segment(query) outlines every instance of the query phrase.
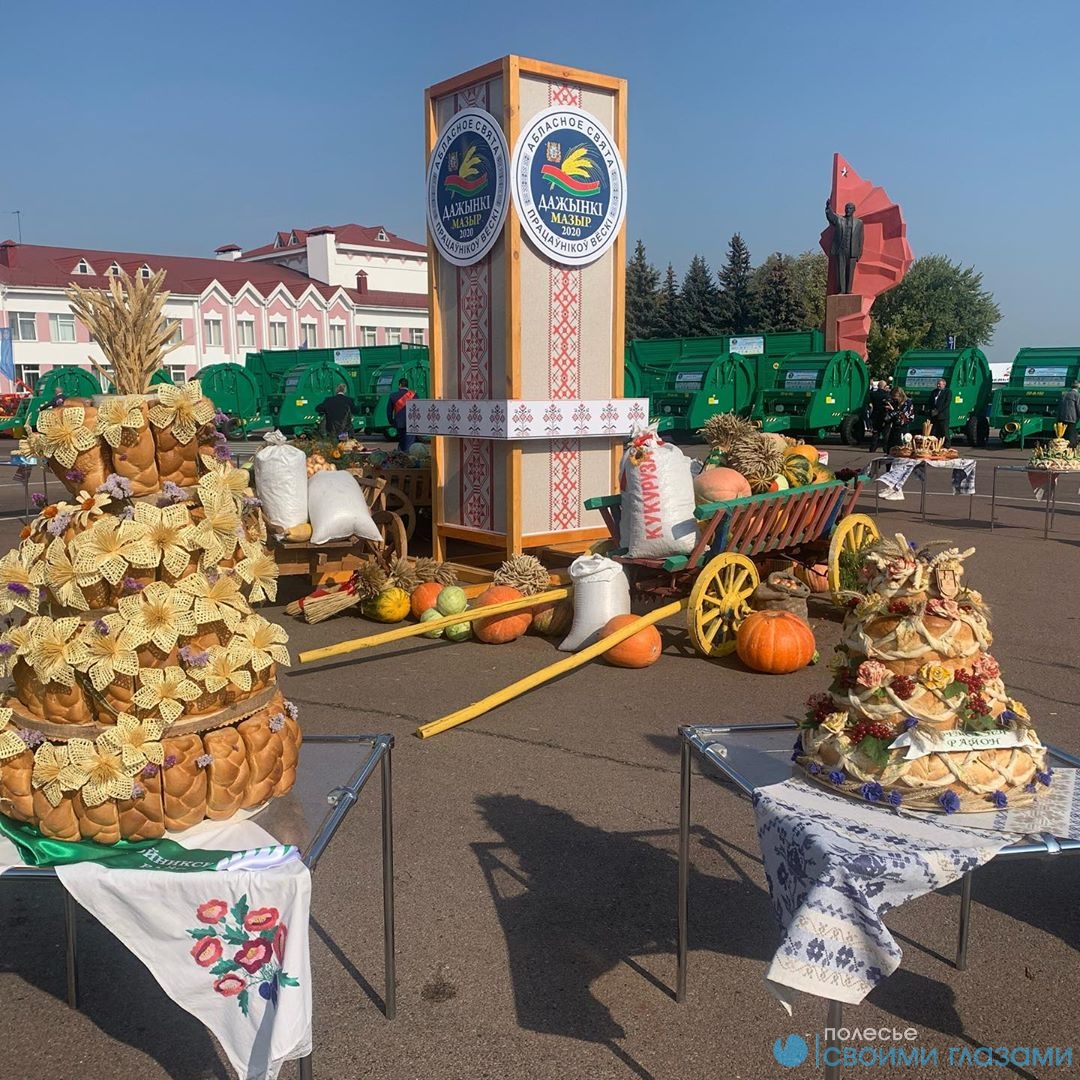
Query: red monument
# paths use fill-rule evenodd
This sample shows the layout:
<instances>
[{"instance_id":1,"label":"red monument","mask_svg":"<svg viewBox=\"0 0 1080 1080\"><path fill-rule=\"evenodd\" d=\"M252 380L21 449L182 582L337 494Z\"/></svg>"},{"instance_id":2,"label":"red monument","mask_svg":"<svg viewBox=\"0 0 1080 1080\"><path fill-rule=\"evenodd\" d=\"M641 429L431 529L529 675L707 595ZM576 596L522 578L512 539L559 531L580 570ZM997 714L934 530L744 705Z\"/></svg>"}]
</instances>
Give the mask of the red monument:
<instances>
[{"instance_id":1,"label":"red monument","mask_svg":"<svg viewBox=\"0 0 1080 1080\"><path fill-rule=\"evenodd\" d=\"M899 205L891 201L883 189L860 177L840 154L835 154L829 213L830 224L821 234L821 247L830 258L825 327L826 350L832 351L851 349L865 357L870 326L870 311L876 297L899 283L912 263L913 256L906 238L906 228ZM854 214L843 217L847 204L854 204ZM833 244L839 229L844 243ZM837 265L844 258L847 265Z\"/></svg>"}]
</instances>

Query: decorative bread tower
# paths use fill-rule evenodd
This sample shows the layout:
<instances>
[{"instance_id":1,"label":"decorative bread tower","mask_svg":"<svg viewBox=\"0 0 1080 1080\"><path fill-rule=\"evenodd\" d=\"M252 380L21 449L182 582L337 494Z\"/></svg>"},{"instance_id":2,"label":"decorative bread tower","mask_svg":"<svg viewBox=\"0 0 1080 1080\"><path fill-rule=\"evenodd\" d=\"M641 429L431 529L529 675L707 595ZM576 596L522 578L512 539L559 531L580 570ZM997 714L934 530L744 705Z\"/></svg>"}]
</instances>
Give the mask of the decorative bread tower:
<instances>
[{"instance_id":1,"label":"decorative bread tower","mask_svg":"<svg viewBox=\"0 0 1080 1080\"><path fill-rule=\"evenodd\" d=\"M198 382L145 390L173 330L162 319L161 274L146 283L120 276L105 293L73 289L68 296L111 360L119 395L53 402L28 437L23 451L46 458L72 498L45 506L0 563L0 611L8 625L0 637L0 673L14 680L0 713L0 813L35 826L45 837L106 843L154 838L208 818L219 820L288 792L294 781L301 739L296 710L275 686L277 664L289 664L285 631L253 612L250 604L276 596L277 566L263 545L265 529L245 471L236 469Z\"/></svg>"},{"instance_id":2,"label":"decorative bread tower","mask_svg":"<svg viewBox=\"0 0 1080 1080\"><path fill-rule=\"evenodd\" d=\"M827 693L812 695L793 759L818 782L856 797L912 809L975 812L1028 803L1039 785L1051 783L1045 755L1025 707L1007 694L997 662L988 652L992 639L981 594L962 585L963 563L974 551L913 549L900 534L868 548L864 565L869 594L852 602L831 666L835 678Z\"/></svg>"},{"instance_id":3,"label":"decorative bread tower","mask_svg":"<svg viewBox=\"0 0 1080 1080\"><path fill-rule=\"evenodd\" d=\"M1065 436L1066 424L1058 423L1054 425L1055 438L1037 446L1033 451L1028 462L1028 469L1061 472L1080 471L1080 450L1072 448Z\"/></svg>"}]
</instances>

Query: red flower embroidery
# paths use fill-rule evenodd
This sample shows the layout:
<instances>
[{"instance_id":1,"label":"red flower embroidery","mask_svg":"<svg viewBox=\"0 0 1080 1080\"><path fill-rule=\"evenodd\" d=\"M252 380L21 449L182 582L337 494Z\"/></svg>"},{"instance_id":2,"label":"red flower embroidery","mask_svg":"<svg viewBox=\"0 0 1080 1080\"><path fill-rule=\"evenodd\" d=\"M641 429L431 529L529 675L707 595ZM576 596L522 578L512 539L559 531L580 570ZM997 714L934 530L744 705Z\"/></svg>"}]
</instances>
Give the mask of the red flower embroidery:
<instances>
[{"instance_id":1,"label":"red flower embroidery","mask_svg":"<svg viewBox=\"0 0 1080 1080\"><path fill-rule=\"evenodd\" d=\"M276 928L272 942L273 953L279 964L284 964L284 955L287 936L287 926L283 923L279 923Z\"/></svg>"},{"instance_id":2,"label":"red flower embroidery","mask_svg":"<svg viewBox=\"0 0 1080 1080\"><path fill-rule=\"evenodd\" d=\"M251 910L245 917L243 923L244 929L250 932L257 932L275 927L279 917L278 909L271 907Z\"/></svg>"},{"instance_id":3,"label":"red flower embroidery","mask_svg":"<svg viewBox=\"0 0 1080 1080\"><path fill-rule=\"evenodd\" d=\"M234 957L235 962L250 973L254 974L271 958L272 952L271 944L263 938L248 940L237 952Z\"/></svg>"},{"instance_id":4,"label":"red flower embroidery","mask_svg":"<svg viewBox=\"0 0 1080 1080\"><path fill-rule=\"evenodd\" d=\"M228 913L228 905L226 901L218 899L211 899L197 907L197 917L201 922L212 925L217 923Z\"/></svg>"},{"instance_id":5,"label":"red flower embroidery","mask_svg":"<svg viewBox=\"0 0 1080 1080\"><path fill-rule=\"evenodd\" d=\"M191 951L191 955L200 966L209 967L218 961L222 957L223 948L220 940L216 937L206 937L196 942Z\"/></svg>"},{"instance_id":6,"label":"red flower embroidery","mask_svg":"<svg viewBox=\"0 0 1080 1080\"><path fill-rule=\"evenodd\" d=\"M247 983L243 978L235 974L230 973L219 977L213 984L215 992L227 997L236 996L246 989Z\"/></svg>"}]
</instances>

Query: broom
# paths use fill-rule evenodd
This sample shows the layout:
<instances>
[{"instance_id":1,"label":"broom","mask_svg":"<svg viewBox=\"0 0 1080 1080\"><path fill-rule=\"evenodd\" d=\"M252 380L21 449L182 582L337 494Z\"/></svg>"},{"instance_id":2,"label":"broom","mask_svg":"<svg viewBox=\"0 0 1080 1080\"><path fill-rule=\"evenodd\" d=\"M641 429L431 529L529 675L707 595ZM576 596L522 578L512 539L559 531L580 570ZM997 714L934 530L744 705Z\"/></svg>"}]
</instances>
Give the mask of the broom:
<instances>
[{"instance_id":1,"label":"broom","mask_svg":"<svg viewBox=\"0 0 1080 1080\"><path fill-rule=\"evenodd\" d=\"M359 589L359 575L354 573L347 582L318 588L309 595L287 605L284 610L287 614L302 616L307 623L311 624L323 621L342 611L359 603L362 599Z\"/></svg>"}]
</instances>

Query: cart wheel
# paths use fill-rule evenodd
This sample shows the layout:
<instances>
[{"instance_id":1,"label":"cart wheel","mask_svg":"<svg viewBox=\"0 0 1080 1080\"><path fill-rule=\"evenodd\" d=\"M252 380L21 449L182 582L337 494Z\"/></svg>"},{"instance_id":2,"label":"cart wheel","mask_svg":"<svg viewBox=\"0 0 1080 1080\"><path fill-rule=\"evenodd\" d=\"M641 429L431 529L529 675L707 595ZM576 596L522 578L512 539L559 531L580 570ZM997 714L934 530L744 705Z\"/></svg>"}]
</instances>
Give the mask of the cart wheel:
<instances>
[{"instance_id":1,"label":"cart wheel","mask_svg":"<svg viewBox=\"0 0 1080 1080\"><path fill-rule=\"evenodd\" d=\"M717 657L729 654L735 649L737 628L751 611L747 601L760 582L757 566L748 558L739 554L727 552L714 557L699 573L690 595L688 607L688 627L691 640L700 654L706 657Z\"/></svg>"},{"instance_id":2,"label":"cart wheel","mask_svg":"<svg viewBox=\"0 0 1080 1080\"><path fill-rule=\"evenodd\" d=\"M867 515L856 513L847 516L840 520L833 532L830 543L828 562L828 581L834 602L838 605L842 604L841 595L840 556L845 552L856 552L873 543L881 536L875 521Z\"/></svg>"}]
</instances>

